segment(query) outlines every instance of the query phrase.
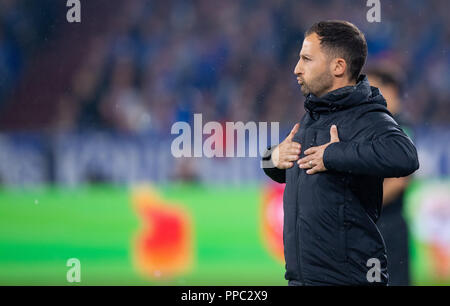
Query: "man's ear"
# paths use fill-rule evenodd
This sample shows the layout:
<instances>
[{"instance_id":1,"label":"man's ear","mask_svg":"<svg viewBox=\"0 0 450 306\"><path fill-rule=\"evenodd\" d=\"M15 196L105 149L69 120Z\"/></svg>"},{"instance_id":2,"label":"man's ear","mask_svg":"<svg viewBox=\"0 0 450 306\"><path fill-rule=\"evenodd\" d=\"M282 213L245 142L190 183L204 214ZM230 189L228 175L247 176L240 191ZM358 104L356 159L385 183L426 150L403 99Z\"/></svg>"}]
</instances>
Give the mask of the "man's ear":
<instances>
[{"instance_id":1,"label":"man's ear","mask_svg":"<svg viewBox=\"0 0 450 306\"><path fill-rule=\"evenodd\" d=\"M331 70L334 76L337 77L341 77L346 73L347 69L347 65L346 61L342 58L335 58L331 63Z\"/></svg>"}]
</instances>

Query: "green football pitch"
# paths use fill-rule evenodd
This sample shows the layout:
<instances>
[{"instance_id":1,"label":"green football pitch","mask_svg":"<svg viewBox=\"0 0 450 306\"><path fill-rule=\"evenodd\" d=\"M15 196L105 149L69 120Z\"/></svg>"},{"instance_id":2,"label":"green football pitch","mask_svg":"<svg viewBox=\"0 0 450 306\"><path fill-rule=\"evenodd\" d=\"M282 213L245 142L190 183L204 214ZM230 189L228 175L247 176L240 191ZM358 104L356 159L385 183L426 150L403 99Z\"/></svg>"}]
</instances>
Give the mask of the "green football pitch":
<instances>
[{"instance_id":1,"label":"green football pitch","mask_svg":"<svg viewBox=\"0 0 450 306\"><path fill-rule=\"evenodd\" d=\"M73 189L50 187L30 190L0 189L0 285L75 285L68 282L66 276L70 268L66 265L69 258L77 258L80 262L81 280L80 285L285 285L283 264L270 255L265 246L261 234L261 190L260 186L238 187L170 185L156 188L158 193L168 205L183 206L192 218L193 259L189 272L163 281L145 276L133 262L133 238L140 226L140 221L131 203L132 189L108 186L89 186Z\"/></svg>"},{"instance_id":2,"label":"green football pitch","mask_svg":"<svg viewBox=\"0 0 450 306\"><path fill-rule=\"evenodd\" d=\"M79 187L74 189L53 187L34 189L0 189L0 285L219 285L286 285L283 263L269 252L262 235L262 214L263 188L259 186L244 186L238 187L203 185L172 185L154 187L166 207L181 207L190 216L192 233L192 258L188 270L165 280L145 274L135 260L136 243L135 238L142 228L142 222L133 205L132 196L136 189L103 185ZM408 190L405 203L405 216L410 227L410 266L413 285L449 284L448 275L438 278L434 272L439 266L430 254L431 250L417 234L425 217L421 207L432 198L444 194L448 191L448 182L424 182L416 180ZM81 265L81 283L69 283L66 276L71 267L66 264L70 258L77 258Z\"/></svg>"}]
</instances>

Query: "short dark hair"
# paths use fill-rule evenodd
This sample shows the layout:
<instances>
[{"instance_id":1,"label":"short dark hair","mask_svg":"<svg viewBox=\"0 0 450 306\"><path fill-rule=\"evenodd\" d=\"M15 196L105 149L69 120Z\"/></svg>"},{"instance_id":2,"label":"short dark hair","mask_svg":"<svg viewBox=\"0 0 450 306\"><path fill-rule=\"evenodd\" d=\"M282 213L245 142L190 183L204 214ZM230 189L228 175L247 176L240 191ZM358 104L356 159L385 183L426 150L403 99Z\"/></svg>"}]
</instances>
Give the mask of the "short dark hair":
<instances>
[{"instance_id":1,"label":"short dark hair","mask_svg":"<svg viewBox=\"0 0 450 306\"><path fill-rule=\"evenodd\" d=\"M331 20L327 21L321 21L314 24L305 32L305 37L315 33L318 35L321 42L321 46L326 50L332 54L343 58L347 63L351 80L357 80L366 61L368 50L367 44L364 35L356 26L349 22L338 20Z\"/></svg>"},{"instance_id":2,"label":"short dark hair","mask_svg":"<svg viewBox=\"0 0 450 306\"><path fill-rule=\"evenodd\" d=\"M374 67L372 67L368 69L367 68L366 73L368 76L372 76L380 80L380 82L384 85L395 87L394 88L399 91L402 91L402 81L400 77L396 75L392 72L387 69L380 68Z\"/></svg>"}]
</instances>

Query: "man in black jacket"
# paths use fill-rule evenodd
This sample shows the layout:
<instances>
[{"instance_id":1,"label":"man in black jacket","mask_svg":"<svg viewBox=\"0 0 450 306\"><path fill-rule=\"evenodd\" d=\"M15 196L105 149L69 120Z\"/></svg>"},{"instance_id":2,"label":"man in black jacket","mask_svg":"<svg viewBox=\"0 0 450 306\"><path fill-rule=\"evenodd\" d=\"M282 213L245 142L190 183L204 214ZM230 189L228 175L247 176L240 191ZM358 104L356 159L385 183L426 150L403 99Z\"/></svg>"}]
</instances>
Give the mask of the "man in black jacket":
<instances>
[{"instance_id":1,"label":"man in black jacket","mask_svg":"<svg viewBox=\"0 0 450 306\"><path fill-rule=\"evenodd\" d=\"M370 86L365 76L360 74L367 56L367 45L363 34L353 24L343 21L326 21L314 24L306 33L299 59L294 71L306 97L305 106L307 112L282 143L270 149L263 159L264 172L275 181L286 184L284 195L284 227L283 234L286 269L285 277L291 285L384 285L388 284L387 261L384 241L375 223L381 214L384 177L403 177L411 174L419 167L416 149L411 141L395 121L387 109L385 100L378 89Z\"/></svg>"}]
</instances>

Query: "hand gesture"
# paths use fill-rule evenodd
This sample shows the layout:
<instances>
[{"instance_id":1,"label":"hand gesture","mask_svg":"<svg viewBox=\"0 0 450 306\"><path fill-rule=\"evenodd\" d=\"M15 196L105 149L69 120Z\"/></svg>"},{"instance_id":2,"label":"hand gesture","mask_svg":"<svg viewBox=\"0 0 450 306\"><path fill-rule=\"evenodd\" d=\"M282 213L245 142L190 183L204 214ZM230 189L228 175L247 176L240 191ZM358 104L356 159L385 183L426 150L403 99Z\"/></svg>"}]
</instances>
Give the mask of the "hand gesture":
<instances>
[{"instance_id":1,"label":"hand gesture","mask_svg":"<svg viewBox=\"0 0 450 306\"><path fill-rule=\"evenodd\" d=\"M301 169L310 169L305 172L308 174L315 174L315 173L327 171L324 165L323 161L323 157L325 149L332 143L339 142L338 131L336 125L333 125L330 130L330 142L321 146L313 147L310 148L304 152L306 156L298 161L297 163Z\"/></svg>"},{"instance_id":2,"label":"hand gesture","mask_svg":"<svg viewBox=\"0 0 450 306\"><path fill-rule=\"evenodd\" d=\"M287 138L274 149L272 153L272 162L276 168L283 169L287 169L293 167L295 161L297 161L301 152L301 144L293 141L294 136L298 131L300 126L301 125L297 123L293 128Z\"/></svg>"}]
</instances>

